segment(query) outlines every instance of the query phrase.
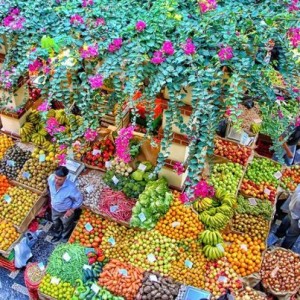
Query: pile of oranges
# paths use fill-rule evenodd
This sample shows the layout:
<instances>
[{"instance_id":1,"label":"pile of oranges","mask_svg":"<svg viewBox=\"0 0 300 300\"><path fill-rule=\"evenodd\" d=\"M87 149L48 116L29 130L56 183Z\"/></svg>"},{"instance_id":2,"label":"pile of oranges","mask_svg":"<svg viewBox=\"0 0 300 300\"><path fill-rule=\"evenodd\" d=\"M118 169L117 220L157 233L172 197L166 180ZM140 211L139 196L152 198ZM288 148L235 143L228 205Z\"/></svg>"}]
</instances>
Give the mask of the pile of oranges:
<instances>
[{"instance_id":1,"label":"pile of oranges","mask_svg":"<svg viewBox=\"0 0 300 300\"><path fill-rule=\"evenodd\" d=\"M3 196L11 185L9 183L8 178L7 180L6 176L2 175L0 175L0 197Z\"/></svg>"},{"instance_id":2,"label":"pile of oranges","mask_svg":"<svg viewBox=\"0 0 300 300\"><path fill-rule=\"evenodd\" d=\"M155 229L161 233L161 234L166 236L170 238L173 238L177 240L192 239L196 239L198 237L199 233L203 231L203 225L198 219L197 215L190 207L186 206L180 202L179 198L179 194L175 192L174 195L174 199L172 204L169 210L164 217L160 219L160 220L157 224Z\"/></svg>"},{"instance_id":3,"label":"pile of oranges","mask_svg":"<svg viewBox=\"0 0 300 300\"><path fill-rule=\"evenodd\" d=\"M261 264L262 258L262 253L266 248L264 243L256 237L250 237L249 235L245 234L242 235L234 233L230 233L223 236L223 237L226 242L230 242L230 244L225 247L225 255L235 271L242 277L247 276L256 272L259 272Z\"/></svg>"},{"instance_id":4,"label":"pile of oranges","mask_svg":"<svg viewBox=\"0 0 300 300\"><path fill-rule=\"evenodd\" d=\"M11 138L6 136L7 135L0 135L0 159L2 159L4 155L8 148L10 148L14 144L12 139Z\"/></svg>"},{"instance_id":5,"label":"pile of oranges","mask_svg":"<svg viewBox=\"0 0 300 300\"><path fill-rule=\"evenodd\" d=\"M12 223L5 221L0 221L0 250L6 251L19 237L20 235L15 228Z\"/></svg>"},{"instance_id":6,"label":"pile of oranges","mask_svg":"<svg viewBox=\"0 0 300 300\"><path fill-rule=\"evenodd\" d=\"M172 267L168 273L168 275L175 279L175 280L184 284L194 286L200 288L204 288L205 284L205 277L204 279L205 269L207 261L201 251L199 244L195 241L189 241L188 249L180 247L179 249L180 253L177 259L172 263Z\"/></svg>"}]
</instances>

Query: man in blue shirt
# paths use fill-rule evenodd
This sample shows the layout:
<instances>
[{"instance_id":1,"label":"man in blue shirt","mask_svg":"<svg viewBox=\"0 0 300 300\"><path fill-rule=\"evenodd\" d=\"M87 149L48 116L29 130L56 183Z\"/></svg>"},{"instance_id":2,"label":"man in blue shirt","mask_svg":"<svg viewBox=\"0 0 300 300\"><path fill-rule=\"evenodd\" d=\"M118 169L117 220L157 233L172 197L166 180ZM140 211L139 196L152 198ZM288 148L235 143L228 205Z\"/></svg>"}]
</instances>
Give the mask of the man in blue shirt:
<instances>
[{"instance_id":1,"label":"man in blue shirt","mask_svg":"<svg viewBox=\"0 0 300 300\"><path fill-rule=\"evenodd\" d=\"M67 178L69 171L66 167L61 166L56 169L55 173L49 176L48 181L49 188L50 192L52 212L52 219L56 233L51 242L57 242L60 240L66 243L73 229L74 219L74 211L82 205L83 199L82 195L76 186L72 181Z\"/></svg>"}]
</instances>

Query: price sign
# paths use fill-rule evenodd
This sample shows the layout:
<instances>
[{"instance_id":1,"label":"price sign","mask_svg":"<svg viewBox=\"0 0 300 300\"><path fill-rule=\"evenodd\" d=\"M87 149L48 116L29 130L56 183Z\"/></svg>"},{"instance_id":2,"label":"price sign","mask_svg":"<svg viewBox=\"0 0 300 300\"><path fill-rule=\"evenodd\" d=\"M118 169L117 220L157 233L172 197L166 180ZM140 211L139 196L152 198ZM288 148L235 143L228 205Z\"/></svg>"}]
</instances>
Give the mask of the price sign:
<instances>
[{"instance_id":1,"label":"price sign","mask_svg":"<svg viewBox=\"0 0 300 300\"><path fill-rule=\"evenodd\" d=\"M158 282L158 280L157 276L152 274L152 275L149 276L150 281L157 282Z\"/></svg>"},{"instance_id":2,"label":"price sign","mask_svg":"<svg viewBox=\"0 0 300 300\"><path fill-rule=\"evenodd\" d=\"M220 243L215 246L222 252L224 252L224 246L223 248L222 243L221 245Z\"/></svg>"},{"instance_id":3,"label":"price sign","mask_svg":"<svg viewBox=\"0 0 300 300\"><path fill-rule=\"evenodd\" d=\"M227 277L223 276L219 276L218 281L218 282L227 283L228 279Z\"/></svg>"},{"instance_id":4,"label":"price sign","mask_svg":"<svg viewBox=\"0 0 300 300\"><path fill-rule=\"evenodd\" d=\"M119 274L120 274L124 276L128 276L128 271L125 269L119 269Z\"/></svg>"},{"instance_id":5,"label":"price sign","mask_svg":"<svg viewBox=\"0 0 300 300\"><path fill-rule=\"evenodd\" d=\"M147 258L150 263L154 263L156 260L156 259L155 255L151 253L152 254L148 254Z\"/></svg>"},{"instance_id":6,"label":"price sign","mask_svg":"<svg viewBox=\"0 0 300 300\"><path fill-rule=\"evenodd\" d=\"M138 216L142 223L143 222L146 220L146 217L144 213L140 213Z\"/></svg>"},{"instance_id":7,"label":"price sign","mask_svg":"<svg viewBox=\"0 0 300 300\"><path fill-rule=\"evenodd\" d=\"M105 163L105 167L108 169L110 169L112 165L111 162L112 161L106 161Z\"/></svg>"},{"instance_id":8,"label":"price sign","mask_svg":"<svg viewBox=\"0 0 300 300\"><path fill-rule=\"evenodd\" d=\"M100 290L100 288L97 284L93 283L91 287L91 289L94 291L95 295L96 293L97 295Z\"/></svg>"},{"instance_id":9,"label":"price sign","mask_svg":"<svg viewBox=\"0 0 300 300\"><path fill-rule=\"evenodd\" d=\"M89 265L84 265L83 268L85 270L90 269L91 271L92 267Z\"/></svg>"},{"instance_id":10,"label":"price sign","mask_svg":"<svg viewBox=\"0 0 300 300\"><path fill-rule=\"evenodd\" d=\"M7 163L6 161L7 166L14 167L15 165L15 161L11 160L7 160Z\"/></svg>"},{"instance_id":11,"label":"price sign","mask_svg":"<svg viewBox=\"0 0 300 300\"><path fill-rule=\"evenodd\" d=\"M111 236L108 240L109 243L113 246L115 246L116 242L114 238L112 237Z\"/></svg>"},{"instance_id":12,"label":"price sign","mask_svg":"<svg viewBox=\"0 0 300 300\"><path fill-rule=\"evenodd\" d=\"M116 176L113 176L112 179L113 182L116 186L118 184L119 180Z\"/></svg>"},{"instance_id":13,"label":"price sign","mask_svg":"<svg viewBox=\"0 0 300 300\"><path fill-rule=\"evenodd\" d=\"M257 124L259 124L263 121L260 119L254 119L253 122Z\"/></svg>"},{"instance_id":14,"label":"price sign","mask_svg":"<svg viewBox=\"0 0 300 300\"><path fill-rule=\"evenodd\" d=\"M66 262L70 261L71 257L70 256L67 252L65 252L62 257Z\"/></svg>"},{"instance_id":15,"label":"price sign","mask_svg":"<svg viewBox=\"0 0 300 300\"><path fill-rule=\"evenodd\" d=\"M9 202L10 204L12 200L10 196L6 194L3 196L4 201L9 204Z\"/></svg>"},{"instance_id":16,"label":"price sign","mask_svg":"<svg viewBox=\"0 0 300 300\"><path fill-rule=\"evenodd\" d=\"M269 196L271 192L268 188L265 188L264 191L265 194Z\"/></svg>"},{"instance_id":17,"label":"price sign","mask_svg":"<svg viewBox=\"0 0 300 300\"><path fill-rule=\"evenodd\" d=\"M189 259L185 260L185 265L186 267L191 269L193 267L193 263L189 260L187 260Z\"/></svg>"},{"instance_id":18,"label":"price sign","mask_svg":"<svg viewBox=\"0 0 300 300\"><path fill-rule=\"evenodd\" d=\"M280 268L277 266L276 266L274 270L270 273L270 275L272 278L276 277L276 275Z\"/></svg>"},{"instance_id":19,"label":"price sign","mask_svg":"<svg viewBox=\"0 0 300 300\"><path fill-rule=\"evenodd\" d=\"M60 279L55 277L52 277L50 283L53 284L58 285L60 281Z\"/></svg>"},{"instance_id":20,"label":"price sign","mask_svg":"<svg viewBox=\"0 0 300 300\"><path fill-rule=\"evenodd\" d=\"M101 154L101 150L95 149L92 151L92 155L97 156L95 155Z\"/></svg>"},{"instance_id":21,"label":"price sign","mask_svg":"<svg viewBox=\"0 0 300 300\"><path fill-rule=\"evenodd\" d=\"M44 154L40 154L39 157L39 162L44 162L46 159L46 155Z\"/></svg>"},{"instance_id":22,"label":"price sign","mask_svg":"<svg viewBox=\"0 0 300 300\"><path fill-rule=\"evenodd\" d=\"M246 251L248 251L248 248L246 244L242 244L241 243L240 248Z\"/></svg>"},{"instance_id":23,"label":"price sign","mask_svg":"<svg viewBox=\"0 0 300 300\"><path fill-rule=\"evenodd\" d=\"M118 210L119 206L117 205L114 205L110 206L110 212L114 213L115 212Z\"/></svg>"},{"instance_id":24,"label":"price sign","mask_svg":"<svg viewBox=\"0 0 300 300\"><path fill-rule=\"evenodd\" d=\"M44 263L43 262L39 262L41 263L38 263L38 266L41 271L44 271L45 269Z\"/></svg>"},{"instance_id":25,"label":"price sign","mask_svg":"<svg viewBox=\"0 0 300 300\"><path fill-rule=\"evenodd\" d=\"M145 165L141 163L142 164L139 164L138 170L140 170L144 172L147 168L147 166L145 166Z\"/></svg>"},{"instance_id":26,"label":"price sign","mask_svg":"<svg viewBox=\"0 0 300 300\"><path fill-rule=\"evenodd\" d=\"M278 172L274 173L274 177L278 180L282 177L282 173L280 171L276 171Z\"/></svg>"},{"instance_id":27,"label":"price sign","mask_svg":"<svg viewBox=\"0 0 300 300\"><path fill-rule=\"evenodd\" d=\"M29 179L31 176L32 175L28 172L23 172L22 176L24 177L22 178Z\"/></svg>"},{"instance_id":28,"label":"price sign","mask_svg":"<svg viewBox=\"0 0 300 300\"><path fill-rule=\"evenodd\" d=\"M95 249L93 248L85 248L85 253L86 255L90 253L95 253Z\"/></svg>"},{"instance_id":29,"label":"price sign","mask_svg":"<svg viewBox=\"0 0 300 300\"><path fill-rule=\"evenodd\" d=\"M251 206L252 205L254 206L257 205L256 199L254 198L249 198L248 200Z\"/></svg>"},{"instance_id":30,"label":"price sign","mask_svg":"<svg viewBox=\"0 0 300 300\"><path fill-rule=\"evenodd\" d=\"M87 189L85 189L88 194L94 191L94 186L90 185L85 188Z\"/></svg>"},{"instance_id":31,"label":"price sign","mask_svg":"<svg viewBox=\"0 0 300 300\"><path fill-rule=\"evenodd\" d=\"M91 224L90 223L86 223L85 225L85 229L90 232L91 230L92 232L93 228Z\"/></svg>"},{"instance_id":32,"label":"price sign","mask_svg":"<svg viewBox=\"0 0 300 300\"><path fill-rule=\"evenodd\" d=\"M176 222L174 222L171 224L173 228L177 228L176 227L180 226L180 222L174 221Z\"/></svg>"}]
</instances>

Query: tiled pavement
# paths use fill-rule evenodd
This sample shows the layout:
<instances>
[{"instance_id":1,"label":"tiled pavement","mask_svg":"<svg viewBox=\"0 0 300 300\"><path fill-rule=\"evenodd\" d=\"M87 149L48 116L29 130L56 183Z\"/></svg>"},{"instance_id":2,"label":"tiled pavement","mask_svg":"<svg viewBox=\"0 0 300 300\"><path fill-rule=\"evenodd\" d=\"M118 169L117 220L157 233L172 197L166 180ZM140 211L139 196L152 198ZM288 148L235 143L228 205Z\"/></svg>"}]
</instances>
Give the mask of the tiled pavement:
<instances>
[{"instance_id":1,"label":"tiled pavement","mask_svg":"<svg viewBox=\"0 0 300 300\"><path fill-rule=\"evenodd\" d=\"M0 300L29 300L28 291L24 282L24 272L25 268L18 270L14 272L11 272L4 268L0 268ZM44 231L39 235L38 240L32 249L33 257L28 261L33 262L44 262L45 265L49 256L53 250L55 246L50 243L52 237L52 233L50 229L51 225L50 221L45 223L38 228Z\"/></svg>"}]
</instances>

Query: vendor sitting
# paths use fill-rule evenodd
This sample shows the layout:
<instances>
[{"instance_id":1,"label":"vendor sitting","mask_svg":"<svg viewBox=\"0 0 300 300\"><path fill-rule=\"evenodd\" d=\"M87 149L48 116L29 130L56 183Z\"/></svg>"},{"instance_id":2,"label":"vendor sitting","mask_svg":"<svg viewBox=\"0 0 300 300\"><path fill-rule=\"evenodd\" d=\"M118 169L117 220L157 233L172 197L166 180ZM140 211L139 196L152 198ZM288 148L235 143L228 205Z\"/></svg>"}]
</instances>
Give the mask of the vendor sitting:
<instances>
[{"instance_id":1,"label":"vendor sitting","mask_svg":"<svg viewBox=\"0 0 300 300\"><path fill-rule=\"evenodd\" d=\"M61 166L56 169L55 173L49 176L48 181L49 188L50 192L52 212L52 220L54 224L54 228L55 234L52 240L53 243L60 241L66 243L72 231L74 226L74 222L75 218L74 211L82 205L83 199L82 195L74 183L67 177L69 171L65 166Z\"/></svg>"}]
</instances>

